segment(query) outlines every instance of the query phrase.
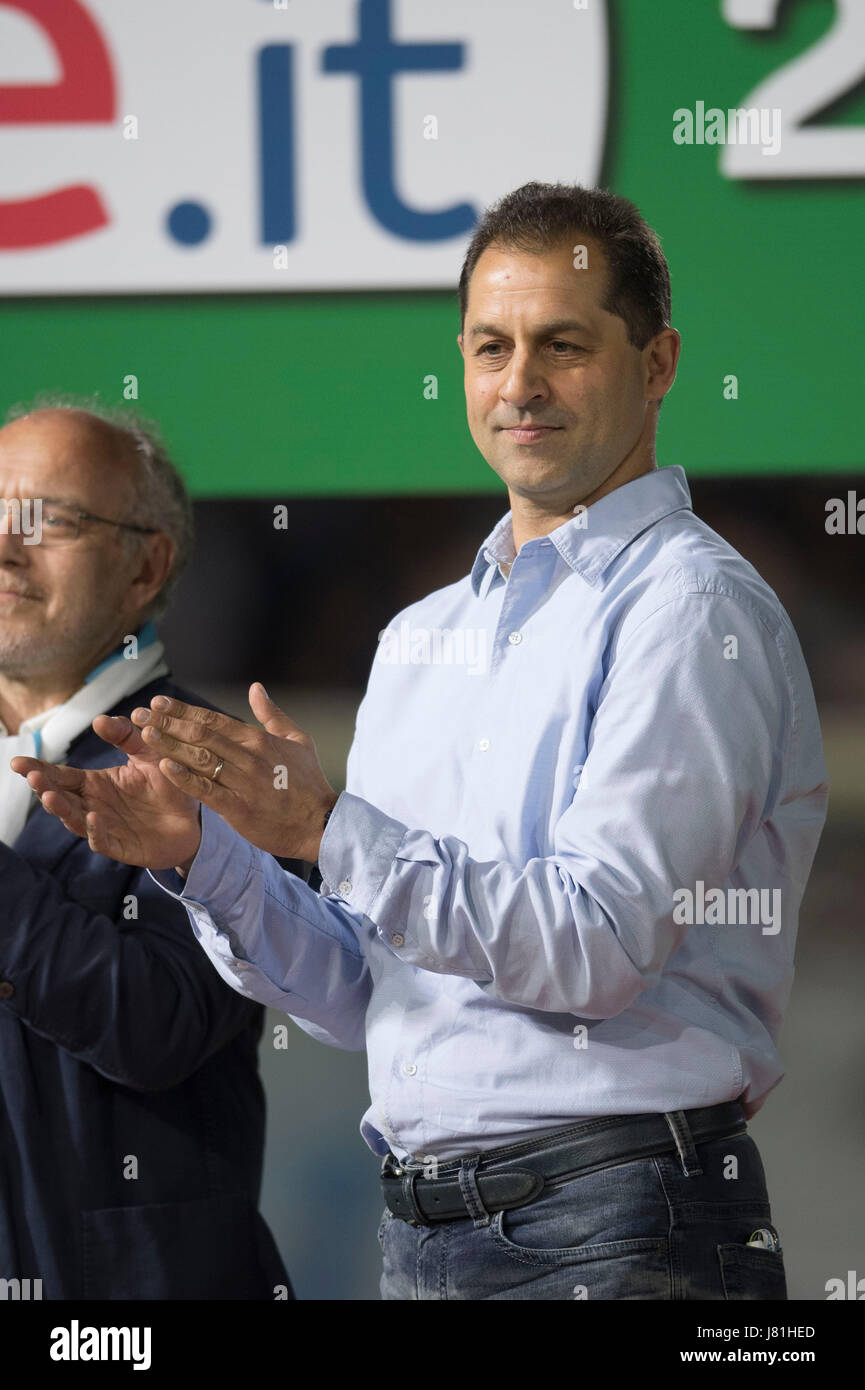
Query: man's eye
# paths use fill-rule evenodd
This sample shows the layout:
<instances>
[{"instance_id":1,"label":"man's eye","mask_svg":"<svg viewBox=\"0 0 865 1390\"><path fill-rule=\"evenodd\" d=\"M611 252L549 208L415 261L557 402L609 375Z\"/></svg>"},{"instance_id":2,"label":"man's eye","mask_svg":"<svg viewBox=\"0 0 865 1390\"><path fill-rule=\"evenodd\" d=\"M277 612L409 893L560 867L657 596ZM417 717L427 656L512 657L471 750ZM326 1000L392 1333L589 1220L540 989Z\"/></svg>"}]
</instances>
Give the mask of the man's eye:
<instances>
[{"instance_id":1,"label":"man's eye","mask_svg":"<svg viewBox=\"0 0 865 1390\"><path fill-rule=\"evenodd\" d=\"M75 528L76 520L70 516L61 513L53 512L46 512L42 518L42 526L58 531Z\"/></svg>"},{"instance_id":2,"label":"man's eye","mask_svg":"<svg viewBox=\"0 0 865 1390\"><path fill-rule=\"evenodd\" d=\"M550 346L555 349L564 349L564 352L555 351L553 355L564 355L567 353L578 353L585 350L578 345L561 340L552 340ZM489 343L482 346L479 350L479 355L490 355L501 351L501 344L495 343Z\"/></svg>"}]
</instances>

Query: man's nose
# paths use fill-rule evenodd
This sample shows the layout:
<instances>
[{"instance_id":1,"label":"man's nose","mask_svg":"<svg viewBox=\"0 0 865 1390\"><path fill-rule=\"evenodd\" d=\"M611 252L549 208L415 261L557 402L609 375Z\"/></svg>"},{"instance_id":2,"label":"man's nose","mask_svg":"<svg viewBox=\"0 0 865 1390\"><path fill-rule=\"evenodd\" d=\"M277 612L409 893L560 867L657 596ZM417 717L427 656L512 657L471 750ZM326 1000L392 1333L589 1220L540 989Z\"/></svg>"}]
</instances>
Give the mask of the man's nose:
<instances>
[{"instance_id":1,"label":"man's nose","mask_svg":"<svg viewBox=\"0 0 865 1390\"><path fill-rule=\"evenodd\" d=\"M535 354L525 351L515 353L511 359L500 390L501 397L514 407L523 408L531 401L546 398L548 387Z\"/></svg>"},{"instance_id":2,"label":"man's nose","mask_svg":"<svg viewBox=\"0 0 865 1390\"><path fill-rule=\"evenodd\" d=\"M24 545L25 538L7 519L6 526L0 525L0 565L10 564L20 565L27 562L30 547Z\"/></svg>"}]
</instances>

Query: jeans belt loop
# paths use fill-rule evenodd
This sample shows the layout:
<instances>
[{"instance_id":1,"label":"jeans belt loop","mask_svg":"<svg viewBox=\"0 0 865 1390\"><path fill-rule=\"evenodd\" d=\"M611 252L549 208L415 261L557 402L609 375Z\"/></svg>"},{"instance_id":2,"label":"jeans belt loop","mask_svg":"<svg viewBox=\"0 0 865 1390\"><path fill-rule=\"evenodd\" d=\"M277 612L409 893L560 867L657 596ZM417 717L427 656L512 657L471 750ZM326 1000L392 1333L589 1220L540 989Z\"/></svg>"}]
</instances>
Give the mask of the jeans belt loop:
<instances>
[{"instance_id":1,"label":"jeans belt loop","mask_svg":"<svg viewBox=\"0 0 865 1390\"><path fill-rule=\"evenodd\" d=\"M664 1112L665 1119L675 1141L683 1171L686 1177L702 1175L703 1170L700 1166L694 1143L685 1112L680 1110L676 1112Z\"/></svg>"},{"instance_id":2,"label":"jeans belt loop","mask_svg":"<svg viewBox=\"0 0 865 1390\"><path fill-rule=\"evenodd\" d=\"M475 1228L480 1229L489 1226L492 1218L484 1206L477 1183L476 1170L480 1161L480 1156L476 1156L464 1160L460 1165L458 1177L461 1194L471 1217Z\"/></svg>"}]
</instances>

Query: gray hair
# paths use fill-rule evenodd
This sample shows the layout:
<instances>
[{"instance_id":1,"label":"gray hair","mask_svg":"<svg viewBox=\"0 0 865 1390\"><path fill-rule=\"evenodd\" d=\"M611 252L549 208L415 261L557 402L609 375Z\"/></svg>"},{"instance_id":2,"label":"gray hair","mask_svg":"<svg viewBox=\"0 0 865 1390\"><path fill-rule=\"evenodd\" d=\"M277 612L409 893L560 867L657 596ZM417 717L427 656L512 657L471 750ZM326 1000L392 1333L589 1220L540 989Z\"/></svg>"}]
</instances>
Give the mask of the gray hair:
<instances>
[{"instance_id":1,"label":"gray hair","mask_svg":"<svg viewBox=\"0 0 865 1390\"><path fill-rule=\"evenodd\" d=\"M168 606L172 592L191 555L194 538L192 505L180 472L170 458L157 425L130 407L106 405L96 396L79 396L69 393L41 392L31 402L14 404L6 413L5 423L9 424L39 411L66 410L87 415L110 427L127 445L137 464L134 516L117 519L152 528L168 535L174 543L175 551L172 567L162 588L142 614L142 621L161 616ZM120 531L121 541L130 555L141 539L139 534L129 531Z\"/></svg>"}]
</instances>

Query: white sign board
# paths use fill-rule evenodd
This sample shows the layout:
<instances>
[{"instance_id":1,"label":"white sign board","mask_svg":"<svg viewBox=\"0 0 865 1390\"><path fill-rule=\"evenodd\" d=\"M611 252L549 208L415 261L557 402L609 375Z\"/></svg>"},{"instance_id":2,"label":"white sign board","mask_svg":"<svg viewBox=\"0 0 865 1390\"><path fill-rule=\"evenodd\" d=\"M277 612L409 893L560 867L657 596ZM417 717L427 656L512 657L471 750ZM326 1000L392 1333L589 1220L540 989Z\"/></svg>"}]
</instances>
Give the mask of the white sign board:
<instances>
[{"instance_id":1,"label":"white sign board","mask_svg":"<svg viewBox=\"0 0 865 1390\"><path fill-rule=\"evenodd\" d=\"M0 294L451 287L473 227L491 200L529 180L596 183L603 153L607 103L607 32L604 0L411 0L3 0L0 4Z\"/></svg>"}]
</instances>

